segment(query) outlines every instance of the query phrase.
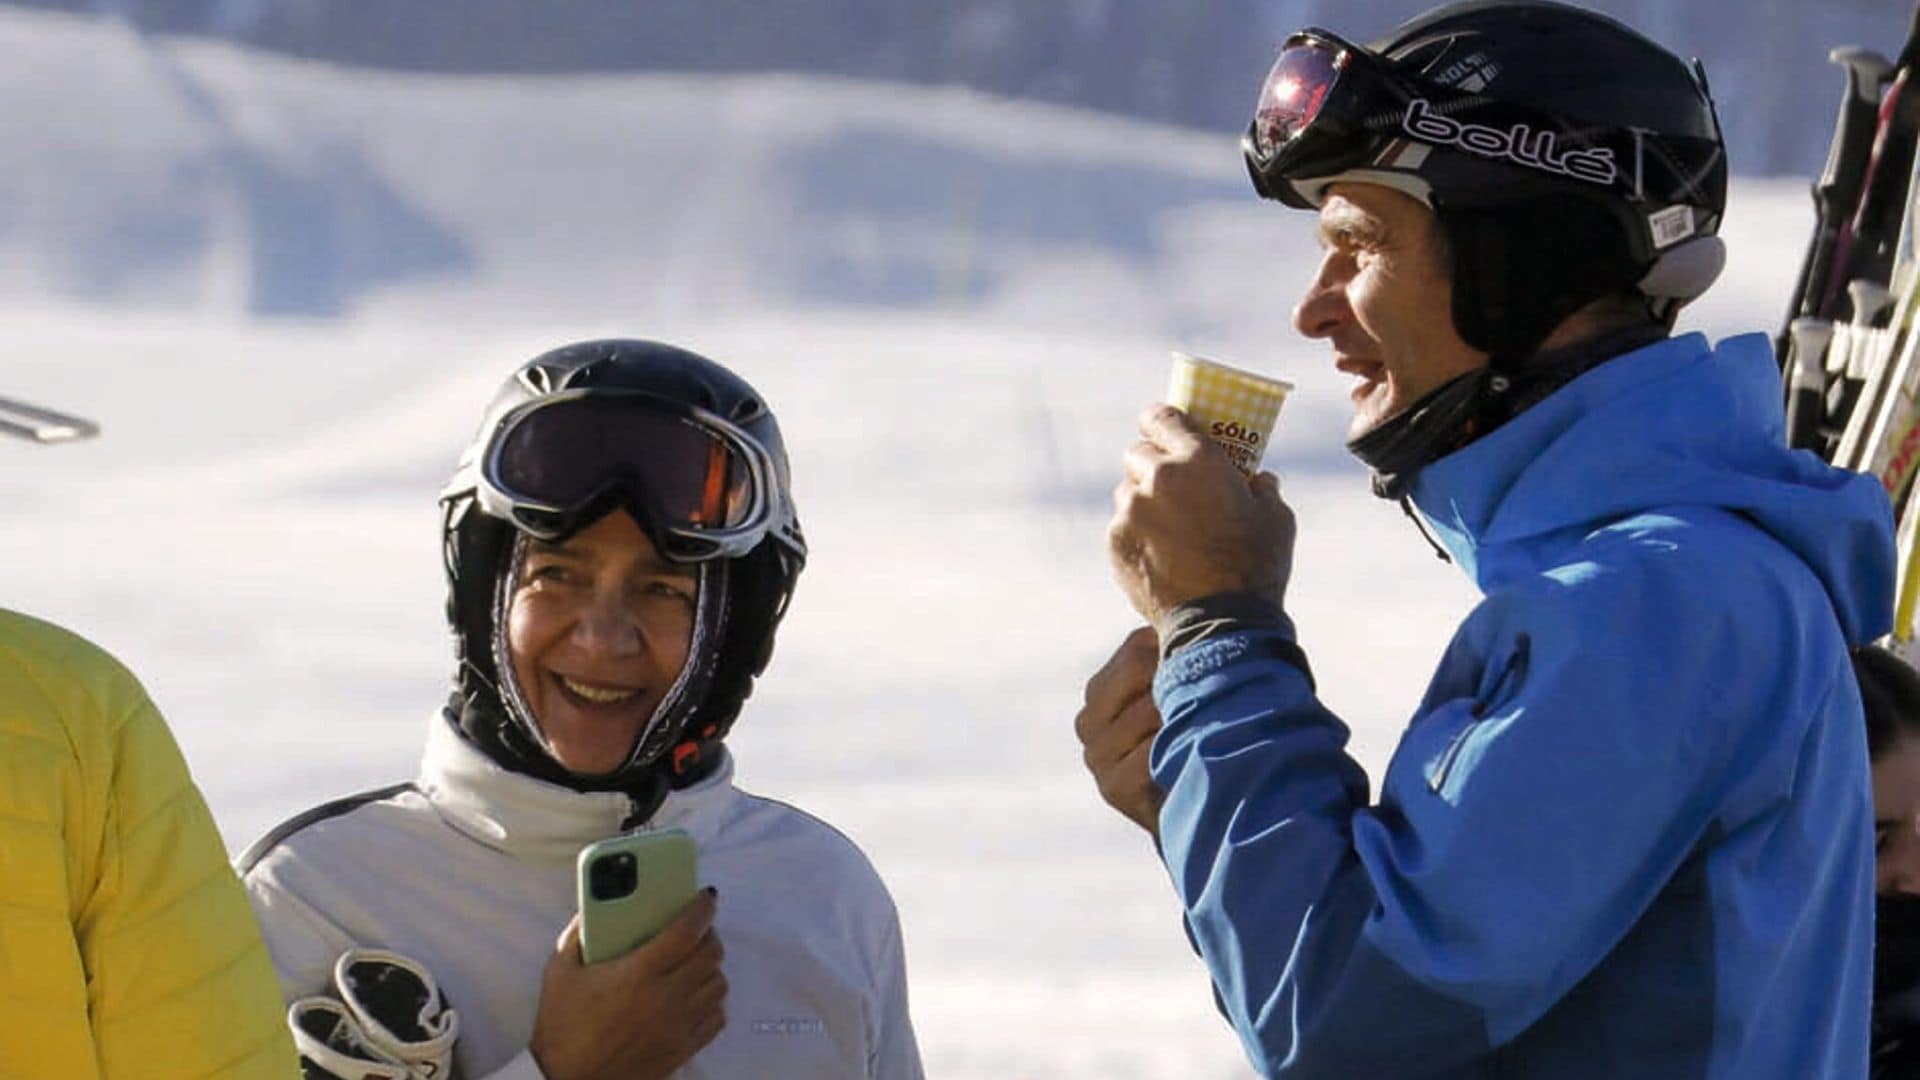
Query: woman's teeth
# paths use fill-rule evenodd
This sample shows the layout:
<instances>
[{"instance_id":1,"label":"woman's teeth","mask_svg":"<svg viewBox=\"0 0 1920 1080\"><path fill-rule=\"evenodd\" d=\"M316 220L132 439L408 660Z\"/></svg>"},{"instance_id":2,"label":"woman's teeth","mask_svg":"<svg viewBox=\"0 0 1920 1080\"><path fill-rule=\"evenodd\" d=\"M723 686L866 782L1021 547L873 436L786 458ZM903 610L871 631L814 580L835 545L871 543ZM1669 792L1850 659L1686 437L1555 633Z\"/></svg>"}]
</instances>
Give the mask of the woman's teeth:
<instances>
[{"instance_id":1,"label":"woman's teeth","mask_svg":"<svg viewBox=\"0 0 1920 1080\"><path fill-rule=\"evenodd\" d=\"M602 704L612 704L626 700L637 694L639 690L629 689L616 689L592 686L561 676L560 681L564 687L573 693L591 702Z\"/></svg>"}]
</instances>

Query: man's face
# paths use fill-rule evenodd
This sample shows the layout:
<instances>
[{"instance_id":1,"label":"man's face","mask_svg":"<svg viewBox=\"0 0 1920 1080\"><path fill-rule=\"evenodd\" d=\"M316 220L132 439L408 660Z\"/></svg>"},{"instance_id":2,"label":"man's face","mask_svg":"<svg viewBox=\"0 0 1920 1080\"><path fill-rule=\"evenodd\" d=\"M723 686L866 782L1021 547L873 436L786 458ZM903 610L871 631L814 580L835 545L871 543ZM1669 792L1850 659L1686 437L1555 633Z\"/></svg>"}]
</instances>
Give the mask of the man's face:
<instances>
[{"instance_id":1,"label":"man's face","mask_svg":"<svg viewBox=\"0 0 1920 1080\"><path fill-rule=\"evenodd\" d=\"M624 764L638 736L684 666L690 648L697 583L692 569L665 561L629 514L617 510L561 542L531 541L520 575L513 584L508 614L508 646L513 669L532 714L561 764L577 774L607 774Z\"/></svg>"},{"instance_id":2,"label":"man's face","mask_svg":"<svg viewBox=\"0 0 1920 1080\"><path fill-rule=\"evenodd\" d=\"M1333 348L1336 369L1358 377L1351 394L1356 413L1348 437L1358 437L1457 376L1486 365L1488 357L1460 339L1451 320L1451 268L1433 212L1404 193L1369 183L1334 184L1319 212L1319 234L1324 253L1319 272L1293 314L1296 328L1306 337L1327 339Z\"/></svg>"},{"instance_id":3,"label":"man's face","mask_svg":"<svg viewBox=\"0 0 1920 1080\"><path fill-rule=\"evenodd\" d=\"M1920 737L1902 736L1872 764L1871 775L1876 837L1876 892L1883 896L1906 895L1920 896Z\"/></svg>"}]
</instances>

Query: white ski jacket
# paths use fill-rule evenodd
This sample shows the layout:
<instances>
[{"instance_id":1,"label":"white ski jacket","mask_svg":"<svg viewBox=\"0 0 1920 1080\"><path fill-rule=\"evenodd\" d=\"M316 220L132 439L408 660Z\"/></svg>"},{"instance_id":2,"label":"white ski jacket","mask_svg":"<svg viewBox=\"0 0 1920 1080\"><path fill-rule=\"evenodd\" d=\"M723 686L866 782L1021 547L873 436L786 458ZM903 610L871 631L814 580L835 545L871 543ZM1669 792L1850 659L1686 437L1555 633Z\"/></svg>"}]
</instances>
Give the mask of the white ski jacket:
<instances>
[{"instance_id":1,"label":"white ski jacket","mask_svg":"<svg viewBox=\"0 0 1920 1080\"><path fill-rule=\"evenodd\" d=\"M618 834L631 805L621 793L585 794L505 770L435 715L418 781L321 806L281 826L243 857L240 868L287 1001L326 990L334 959L353 945L392 948L426 965L461 1018L455 1061L467 1078L540 1078L529 1048L544 965L575 906L575 858L584 844ZM787 805L744 793L733 786L730 757L711 776L668 797L649 827L682 827L697 841L701 883L719 888L716 929L725 947L724 970L729 986L726 1029L675 1076L681 1080L851 1080L919 1080L923 1075L909 1018L898 914L881 880L856 845L831 827Z\"/></svg>"}]
</instances>

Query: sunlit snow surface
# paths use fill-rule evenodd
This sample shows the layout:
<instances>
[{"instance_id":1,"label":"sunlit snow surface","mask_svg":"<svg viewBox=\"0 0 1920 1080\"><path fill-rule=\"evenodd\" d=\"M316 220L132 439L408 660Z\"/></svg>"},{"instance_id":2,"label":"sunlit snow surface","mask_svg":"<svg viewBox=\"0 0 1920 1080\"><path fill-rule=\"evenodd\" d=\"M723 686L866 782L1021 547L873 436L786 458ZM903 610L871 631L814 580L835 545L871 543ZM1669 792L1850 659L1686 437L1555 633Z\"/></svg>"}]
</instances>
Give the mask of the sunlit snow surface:
<instances>
[{"instance_id":1,"label":"sunlit snow surface","mask_svg":"<svg viewBox=\"0 0 1920 1080\"><path fill-rule=\"evenodd\" d=\"M1109 493L1137 411L1159 395L1172 347L1280 374L1299 384L1268 454L1302 523L1290 602L1328 703L1354 726L1353 750L1376 778L1470 592L1343 454L1346 380L1287 321L1315 259L1309 221L1249 193L1233 139L946 91L796 78L441 79L355 72L142 39L112 24L9 12L0 27L0 393L80 412L104 423L102 440L54 449L0 444L0 566L6 604L83 630L134 666L163 706L234 850L311 803L407 777L450 671L434 498L494 385L516 362L558 343L606 334L665 338L722 359L759 385L783 421L812 556L775 658L733 739L744 787L800 804L854 836L886 875L905 919L916 1021L930 1074L944 1079L1246 1077L1248 1072L1182 934L1169 887L1146 839L1098 803L1071 732L1084 681L1133 622L1108 577L1103 545ZM1684 321L1717 335L1776 325L1811 219L1803 183L1736 183L1727 278Z\"/></svg>"}]
</instances>

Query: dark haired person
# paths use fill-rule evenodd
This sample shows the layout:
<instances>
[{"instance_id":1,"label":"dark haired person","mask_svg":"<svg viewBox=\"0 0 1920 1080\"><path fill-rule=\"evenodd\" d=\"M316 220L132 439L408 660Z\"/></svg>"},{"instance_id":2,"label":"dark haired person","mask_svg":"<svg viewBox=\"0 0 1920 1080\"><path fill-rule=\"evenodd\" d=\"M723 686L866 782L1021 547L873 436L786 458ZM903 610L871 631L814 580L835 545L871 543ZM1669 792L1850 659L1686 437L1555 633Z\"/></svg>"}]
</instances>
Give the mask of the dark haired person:
<instances>
[{"instance_id":1,"label":"dark haired person","mask_svg":"<svg viewBox=\"0 0 1920 1080\"><path fill-rule=\"evenodd\" d=\"M1863 703L1871 765L1875 834L1875 873L1878 898L1874 952L1873 1077L1891 1079L1920 1076L1920 673L1883 647L1869 646L1854 650L1853 663Z\"/></svg>"},{"instance_id":2,"label":"dark haired person","mask_svg":"<svg viewBox=\"0 0 1920 1080\"><path fill-rule=\"evenodd\" d=\"M916 1080L922 1074L908 1014L900 923L882 881L850 839L799 809L738 790L725 740L764 664L806 556L779 428L767 403L740 377L701 355L656 342L607 339L560 348L526 362L504 384L443 496L444 548L458 658L453 699L431 717L417 780L318 808L265 837L244 859L245 878L294 1017L347 993L334 968L351 949L388 949L430 974L459 1019L403 1045L375 1040L374 1062L443 1074L447 1055L464 1076L579 1076ZM574 915L575 856L585 844L631 830L669 827L692 834L706 891L662 933L621 957L583 965ZM335 1036L347 1025L336 1010L307 1032ZM351 1054L368 1041L361 1030L326 1045Z\"/></svg>"},{"instance_id":3,"label":"dark haired person","mask_svg":"<svg viewBox=\"0 0 1920 1080\"><path fill-rule=\"evenodd\" d=\"M1295 326L1355 379L1349 448L1373 469L1375 489L1419 516L1484 595L1439 660L1374 798L1337 718L1322 704L1285 604L1296 526L1271 474L1247 480L1175 409L1151 409L1126 460L1109 537L1116 576L1156 640L1133 640L1090 684L1078 727L1103 795L1152 830L1223 1009L1259 1070L1286 1077L1847 1077L1866 1073L1873 877L1865 738L1847 650L1887 631L1892 593L1892 515L1877 483L1785 449L1778 374L1767 337L1669 336L1675 310L1705 289L1719 266L1727 163L1703 73L1622 24L1567 5L1490 0L1439 7L1368 47L1313 29L1288 38L1264 88L1245 149L1260 193L1316 213L1325 256L1295 310Z\"/></svg>"}]
</instances>

